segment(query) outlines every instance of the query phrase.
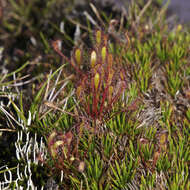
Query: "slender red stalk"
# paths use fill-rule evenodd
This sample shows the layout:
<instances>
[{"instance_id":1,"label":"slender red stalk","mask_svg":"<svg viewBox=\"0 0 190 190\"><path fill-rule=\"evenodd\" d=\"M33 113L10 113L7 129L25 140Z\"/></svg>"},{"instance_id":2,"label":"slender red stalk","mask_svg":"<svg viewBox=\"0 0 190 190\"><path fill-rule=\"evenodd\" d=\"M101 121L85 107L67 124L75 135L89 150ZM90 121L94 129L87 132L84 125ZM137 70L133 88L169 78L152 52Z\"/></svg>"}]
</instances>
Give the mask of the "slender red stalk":
<instances>
[{"instance_id":1,"label":"slender red stalk","mask_svg":"<svg viewBox=\"0 0 190 190\"><path fill-rule=\"evenodd\" d=\"M102 101L100 107L99 113L101 114L103 110L106 97L107 97L107 93L109 88L109 84L108 86L107 84L103 94Z\"/></svg>"},{"instance_id":2,"label":"slender red stalk","mask_svg":"<svg viewBox=\"0 0 190 190\"><path fill-rule=\"evenodd\" d=\"M124 85L122 85L122 89L118 91L118 92L113 98L106 109L105 108L105 112L106 112L111 109L112 104L116 103L115 102L120 96L123 91L124 87Z\"/></svg>"},{"instance_id":3,"label":"slender red stalk","mask_svg":"<svg viewBox=\"0 0 190 190\"><path fill-rule=\"evenodd\" d=\"M110 84L109 86L109 84L110 80L109 82L109 73L110 69L109 64L107 64L108 66L108 73L107 71L105 75L106 79L106 87L103 93L102 101L100 107L99 113L101 114L103 110L104 106L105 100L107 96Z\"/></svg>"}]
</instances>

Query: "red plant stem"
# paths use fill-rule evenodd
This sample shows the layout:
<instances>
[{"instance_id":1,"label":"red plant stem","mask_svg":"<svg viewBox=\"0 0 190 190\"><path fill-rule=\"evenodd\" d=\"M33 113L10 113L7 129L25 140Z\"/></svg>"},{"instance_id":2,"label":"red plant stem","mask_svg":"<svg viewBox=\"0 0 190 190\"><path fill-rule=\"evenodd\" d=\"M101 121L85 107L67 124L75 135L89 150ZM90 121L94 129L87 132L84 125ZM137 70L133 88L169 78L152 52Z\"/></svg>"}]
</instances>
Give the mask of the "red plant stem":
<instances>
[{"instance_id":1,"label":"red plant stem","mask_svg":"<svg viewBox=\"0 0 190 190\"><path fill-rule=\"evenodd\" d=\"M100 107L99 113L101 114L103 110L105 101L109 87L109 85L107 84L103 94L102 101Z\"/></svg>"},{"instance_id":2,"label":"red plant stem","mask_svg":"<svg viewBox=\"0 0 190 190\"><path fill-rule=\"evenodd\" d=\"M98 103L99 97L98 90L100 88L96 89L95 90L95 86L93 83L93 93L92 91L93 95L92 110L93 119L94 118L98 118L98 110L97 112L98 108ZM100 86L101 80L99 83L99 88Z\"/></svg>"},{"instance_id":3,"label":"red plant stem","mask_svg":"<svg viewBox=\"0 0 190 190\"><path fill-rule=\"evenodd\" d=\"M90 108L90 104L89 104L88 105L86 100L86 109L87 107L86 111L88 115L91 115ZM87 101L89 102L89 100Z\"/></svg>"},{"instance_id":4,"label":"red plant stem","mask_svg":"<svg viewBox=\"0 0 190 190\"><path fill-rule=\"evenodd\" d=\"M98 118L99 114L98 116L98 103L100 92L100 90L99 90L101 86L101 79L99 82L97 90L94 83L94 81L93 79L92 86L93 86L92 89L92 98L93 98L92 102L93 100L92 105L92 111L91 115L93 116L93 119Z\"/></svg>"},{"instance_id":5,"label":"red plant stem","mask_svg":"<svg viewBox=\"0 0 190 190\"><path fill-rule=\"evenodd\" d=\"M111 110L111 106L114 102L115 104L115 102L119 97L123 91L123 87L124 88L123 86L121 90L119 90L119 91L114 97L109 104L106 110L105 109L106 113L110 108Z\"/></svg>"},{"instance_id":6,"label":"red plant stem","mask_svg":"<svg viewBox=\"0 0 190 190\"><path fill-rule=\"evenodd\" d=\"M97 103L97 99L96 95L97 97L97 92L93 93L93 98L92 109L92 113L95 119L96 116L96 119L98 115L97 112L97 105L98 107Z\"/></svg>"},{"instance_id":7,"label":"red plant stem","mask_svg":"<svg viewBox=\"0 0 190 190\"><path fill-rule=\"evenodd\" d=\"M100 110L99 113L101 114L103 110L104 106L105 100L106 99L109 88L110 84L109 86L109 74L110 68L108 63L108 66L106 74L105 72L106 78L106 87L103 93L102 101L100 106Z\"/></svg>"},{"instance_id":8,"label":"red plant stem","mask_svg":"<svg viewBox=\"0 0 190 190\"><path fill-rule=\"evenodd\" d=\"M107 68L107 72L105 72L106 83L106 87L103 93L102 101L100 107L99 113L102 118L101 114L102 116L101 112L102 113L104 107L105 99L106 99L109 87L109 75L110 67L108 66L110 66L108 62L107 64L107 60L106 58Z\"/></svg>"}]
</instances>

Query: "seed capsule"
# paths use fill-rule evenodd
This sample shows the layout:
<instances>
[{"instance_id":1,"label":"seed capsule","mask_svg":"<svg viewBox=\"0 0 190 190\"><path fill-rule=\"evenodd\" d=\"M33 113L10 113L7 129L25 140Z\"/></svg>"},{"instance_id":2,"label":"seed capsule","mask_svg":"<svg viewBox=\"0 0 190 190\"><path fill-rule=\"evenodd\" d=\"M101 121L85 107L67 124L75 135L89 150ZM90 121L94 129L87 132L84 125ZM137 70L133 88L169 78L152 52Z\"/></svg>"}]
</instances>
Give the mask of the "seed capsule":
<instances>
[{"instance_id":1,"label":"seed capsule","mask_svg":"<svg viewBox=\"0 0 190 190\"><path fill-rule=\"evenodd\" d=\"M78 48L75 52L75 57L77 64L80 64L81 62L81 50L79 49Z\"/></svg>"},{"instance_id":2,"label":"seed capsule","mask_svg":"<svg viewBox=\"0 0 190 190\"><path fill-rule=\"evenodd\" d=\"M94 68L97 58L96 52L94 51L92 51L91 56L91 64L92 68Z\"/></svg>"},{"instance_id":3,"label":"seed capsule","mask_svg":"<svg viewBox=\"0 0 190 190\"><path fill-rule=\"evenodd\" d=\"M106 49L106 47L104 46L101 51L102 61L105 62L106 56L106 52L107 54Z\"/></svg>"},{"instance_id":4,"label":"seed capsule","mask_svg":"<svg viewBox=\"0 0 190 190\"><path fill-rule=\"evenodd\" d=\"M94 79L94 83L96 91L97 90L99 85L100 80L100 76L99 73L96 73Z\"/></svg>"},{"instance_id":5,"label":"seed capsule","mask_svg":"<svg viewBox=\"0 0 190 190\"><path fill-rule=\"evenodd\" d=\"M96 39L97 45L100 45L101 43L101 31L99 29L96 33Z\"/></svg>"}]
</instances>

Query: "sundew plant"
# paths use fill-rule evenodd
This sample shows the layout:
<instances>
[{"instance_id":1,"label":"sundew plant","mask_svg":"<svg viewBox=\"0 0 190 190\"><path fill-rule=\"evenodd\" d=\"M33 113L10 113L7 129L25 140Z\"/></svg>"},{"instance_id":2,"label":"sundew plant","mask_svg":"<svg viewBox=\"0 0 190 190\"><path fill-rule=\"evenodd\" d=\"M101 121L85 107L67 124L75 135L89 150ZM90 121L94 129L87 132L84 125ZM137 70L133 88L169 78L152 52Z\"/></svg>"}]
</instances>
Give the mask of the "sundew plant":
<instances>
[{"instance_id":1,"label":"sundew plant","mask_svg":"<svg viewBox=\"0 0 190 190\"><path fill-rule=\"evenodd\" d=\"M13 59L8 53L7 46L0 48L0 60L3 64L0 75L0 189L49 189L98 190L153 190L181 190L190 189L190 176L189 172L190 158L190 86L189 78L190 72L190 34L188 26L178 24L173 20L171 24L166 16L167 4L161 7L162 1L139 1L131 3L127 14L110 14L98 9L93 3L89 4L93 15L85 11L86 20L80 23L77 19L70 18L66 21L75 26L74 41L65 29L63 36L52 35L50 40L48 35L33 24L31 16L25 17L27 23L22 19L22 10L27 7L23 14L28 14L40 8L37 0L32 8L23 1L12 1L9 8L14 7L14 13L10 19L6 18L0 27L0 31L6 32L5 28L15 25L15 20L22 23L17 29L15 37L19 35L22 26L35 28L35 33L28 33L33 41L38 29L41 39L36 37L37 41L35 46L21 51L19 45ZM50 23L60 35L63 30L63 20L60 25ZM52 10L50 1L44 8L43 15L47 20L45 9ZM66 49L70 43L74 45L71 50ZM7 34L9 38L12 30L8 29ZM14 62L19 68L10 67Z\"/></svg>"}]
</instances>

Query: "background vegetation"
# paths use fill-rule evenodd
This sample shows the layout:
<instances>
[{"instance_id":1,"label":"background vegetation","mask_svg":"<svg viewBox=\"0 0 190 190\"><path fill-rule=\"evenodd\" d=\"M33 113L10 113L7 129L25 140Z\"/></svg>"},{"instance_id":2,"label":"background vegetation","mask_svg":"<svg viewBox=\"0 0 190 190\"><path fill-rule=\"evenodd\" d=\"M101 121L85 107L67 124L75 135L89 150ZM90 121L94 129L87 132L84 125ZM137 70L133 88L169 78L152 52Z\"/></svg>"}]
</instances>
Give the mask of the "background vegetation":
<instances>
[{"instance_id":1,"label":"background vegetation","mask_svg":"<svg viewBox=\"0 0 190 190\"><path fill-rule=\"evenodd\" d=\"M189 28L174 21L170 22L166 17L167 5L161 7L162 1L139 1L128 5L128 11L114 10L109 6L105 7L98 3L84 5L78 12L79 6L74 2L63 0L46 1L36 0L1 1L1 13L0 40L2 45L0 51L1 70L0 75L0 146L1 150L0 159L0 189L90 189L94 190L113 189L139 189L143 190L152 189L165 189L178 190L190 189L189 171L190 157L190 86L189 78L190 72L190 37Z\"/></svg>"}]
</instances>

